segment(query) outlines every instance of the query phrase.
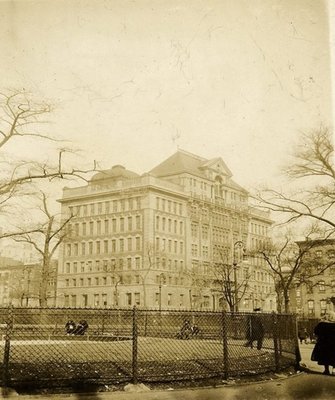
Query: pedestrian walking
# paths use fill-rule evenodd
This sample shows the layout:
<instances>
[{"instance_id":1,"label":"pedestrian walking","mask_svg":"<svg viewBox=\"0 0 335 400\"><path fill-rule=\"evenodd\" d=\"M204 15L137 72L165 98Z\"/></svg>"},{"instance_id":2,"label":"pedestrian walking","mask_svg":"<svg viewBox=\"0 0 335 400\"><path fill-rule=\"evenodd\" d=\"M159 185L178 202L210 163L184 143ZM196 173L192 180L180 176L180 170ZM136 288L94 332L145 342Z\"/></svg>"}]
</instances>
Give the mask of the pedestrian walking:
<instances>
[{"instance_id":1,"label":"pedestrian walking","mask_svg":"<svg viewBox=\"0 0 335 400\"><path fill-rule=\"evenodd\" d=\"M264 327L260 316L258 315L250 315L247 320L247 324L246 337L247 341L245 345L246 347L250 347L253 348L253 342L257 340L257 349L260 351L263 345L264 333ZM253 309L255 312L259 312L262 309L258 308Z\"/></svg>"},{"instance_id":2,"label":"pedestrian walking","mask_svg":"<svg viewBox=\"0 0 335 400\"><path fill-rule=\"evenodd\" d=\"M329 367L332 366L333 369L335 365L335 323L334 312L325 316L322 321L317 324L314 330L314 334L315 334L317 338L315 346L312 352L311 359L312 361L316 361L319 365L324 365L324 370L323 374L330 375Z\"/></svg>"}]
</instances>

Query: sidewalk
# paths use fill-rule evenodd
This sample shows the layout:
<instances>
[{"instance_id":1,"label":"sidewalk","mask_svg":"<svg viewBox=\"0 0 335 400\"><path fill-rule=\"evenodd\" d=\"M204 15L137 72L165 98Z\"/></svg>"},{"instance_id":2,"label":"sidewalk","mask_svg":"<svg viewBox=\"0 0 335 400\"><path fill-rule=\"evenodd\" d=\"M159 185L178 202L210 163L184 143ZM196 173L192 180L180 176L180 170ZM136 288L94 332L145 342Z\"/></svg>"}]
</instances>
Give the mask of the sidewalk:
<instances>
[{"instance_id":1,"label":"sidewalk","mask_svg":"<svg viewBox=\"0 0 335 400\"><path fill-rule=\"evenodd\" d=\"M13 393L8 396L0 396L0 398L6 398L22 400L135 400L246 400L268 400L272 399L287 400L328 400L335 397L335 376L328 376L322 375L323 367L318 365L310 360L311 353L314 345L310 344L302 344L300 348L302 359L301 364L305 366L306 371L310 370L311 373L305 372L300 372L291 376L286 376L283 374L278 374L278 379L251 383L222 385L218 387L183 389L174 390L172 389L163 391L159 390L147 391L141 391L141 387L133 387L137 392L101 392L87 394L81 393L77 393L57 395L21 396Z\"/></svg>"},{"instance_id":2,"label":"sidewalk","mask_svg":"<svg viewBox=\"0 0 335 400\"><path fill-rule=\"evenodd\" d=\"M324 369L323 365L318 365L316 361L311 361L311 354L314 347L314 344L299 344L301 356L302 359L300 363L301 366L304 367L311 372L316 373L322 373ZM335 375L334 378L335 380Z\"/></svg>"}]
</instances>

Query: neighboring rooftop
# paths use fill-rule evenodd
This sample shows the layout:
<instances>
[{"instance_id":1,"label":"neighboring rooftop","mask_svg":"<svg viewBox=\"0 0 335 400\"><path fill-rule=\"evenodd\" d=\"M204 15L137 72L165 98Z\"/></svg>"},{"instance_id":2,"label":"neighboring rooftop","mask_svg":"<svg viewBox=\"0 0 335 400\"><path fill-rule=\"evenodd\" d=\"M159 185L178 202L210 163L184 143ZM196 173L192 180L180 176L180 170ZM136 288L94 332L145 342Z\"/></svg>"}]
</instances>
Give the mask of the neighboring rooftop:
<instances>
[{"instance_id":1,"label":"neighboring rooftop","mask_svg":"<svg viewBox=\"0 0 335 400\"><path fill-rule=\"evenodd\" d=\"M115 165L110 169L101 171L96 174L92 177L90 181L93 183L103 183L104 181L113 179L114 180L118 180L133 179L139 177L139 175L133 171L127 170L124 166L120 165Z\"/></svg>"}]
</instances>

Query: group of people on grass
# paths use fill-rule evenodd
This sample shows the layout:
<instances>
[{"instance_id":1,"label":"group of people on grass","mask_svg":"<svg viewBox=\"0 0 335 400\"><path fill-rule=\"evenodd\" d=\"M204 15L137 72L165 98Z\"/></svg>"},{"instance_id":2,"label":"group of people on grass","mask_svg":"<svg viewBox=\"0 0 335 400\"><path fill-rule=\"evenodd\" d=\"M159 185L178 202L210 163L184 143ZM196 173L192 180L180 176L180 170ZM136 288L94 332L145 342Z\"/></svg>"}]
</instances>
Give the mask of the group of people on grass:
<instances>
[{"instance_id":1,"label":"group of people on grass","mask_svg":"<svg viewBox=\"0 0 335 400\"><path fill-rule=\"evenodd\" d=\"M65 325L65 330L67 335L84 335L86 332L88 328L88 324L86 320L80 320L77 325L73 320L69 320Z\"/></svg>"}]
</instances>

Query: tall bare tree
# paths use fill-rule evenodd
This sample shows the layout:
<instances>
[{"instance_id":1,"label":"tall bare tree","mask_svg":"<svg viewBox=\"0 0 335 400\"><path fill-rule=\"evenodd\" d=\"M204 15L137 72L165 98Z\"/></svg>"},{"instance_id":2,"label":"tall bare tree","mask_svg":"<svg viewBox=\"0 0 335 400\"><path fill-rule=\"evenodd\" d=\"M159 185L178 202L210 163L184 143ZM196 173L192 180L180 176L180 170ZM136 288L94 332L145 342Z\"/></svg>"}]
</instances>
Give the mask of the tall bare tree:
<instances>
[{"instance_id":1,"label":"tall bare tree","mask_svg":"<svg viewBox=\"0 0 335 400\"><path fill-rule=\"evenodd\" d=\"M66 219L61 220L59 215L53 214L50 210L49 200L44 192L39 192L37 197L41 204L36 209L36 222L33 227L20 227L21 232L12 233L12 237L14 241L31 245L40 256L41 264L41 277L39 295L40 306L43 307L47 305L48 284L51 274L51 261L57 249L67 236L71 233L68 228L73 215L69 215Z\"/></svg>"},{"instance_id":2,"label":"tall bare tree","mask_svg":"<svg viewBox=\"0 0 335 400\"><path fill-rule=\"evenodd\" d=\"M260 201L260 205L272 211L286 215L285 222L306 221L314 221L326 227L333 232L335 228L334 208L335 202L335 172L334 155L333 132L328 128L322 127L301 136L300 143L297 147L293 155L293 163L284 170L286 176L290 178L298 189L292 192L270 189L266 189L261 191L256 195L256 199Z\"/></svg>"},{"instance_id":3,"label":"tall bare tree","mask_svg":"<svg viewBox=\"0 0 335 400\"><path fill-rule=\"evenodd\" d=\"M275 289L277 297L277 304L278 312L290 312L290 293L293 288L309 282L313 278L321 274L329 268L335 265L334 260L324 259L322 260L316 256L312 249L324 242L326 239L317 241L313 240L307 240L301 245L294 241L291 234L288 231L281 240L272 241L272 240L265 241L259 245L258 249L255 251L255 255L262 257L268 266L275 283ZM314 269L317 264L318 268Z\"/></svg>"},{"instance_id":4,"label":"tall bare tree","mask_svg":"<svg viewBox=\"0 0 335 400\"><path fill-rule=\"evenodd\" d=\"M228 305L230 311L233 311L237 310L238 305L247 292L249 286L250 276L249 269L244 275L244 271L242 271L242 279L237 279L237 265L230 261L230 251L226 251L218 250L219 259L212 263L211 272L213 279L214 286L219 293Z\"/></svg>"},{"instance_id":5,"label":"tall bare tree","mask_svg":"<svg viewBox=\"0 0 335 400\"><path fill-rule=\"evenodd\" d=\"M58 138L54 138L50 135L43 132L42 126L48 122L46 119L52 110L50 105L45 103L40 103L32 100L32 96L23 91L8 91L4 92L0 92L0 162L1 166L0 181L0 209L2 213L12 206L11 200L18 196L30 193L31 185L44 180L83 178L88 171L66 166L65 158L68 153L73 152L68 148L64 148L64 142ZM34 139L36 147L43 142L51 142L55 144L53 156L48 157L48 162L42 162L35 157L37 153L32 154L28 147L27 153L23 160L13 157L15 146L27 143ZM95 165L90 169L95 171ZM50 161L53 157L54 161Z\"/></svg>"}]
</instances>

